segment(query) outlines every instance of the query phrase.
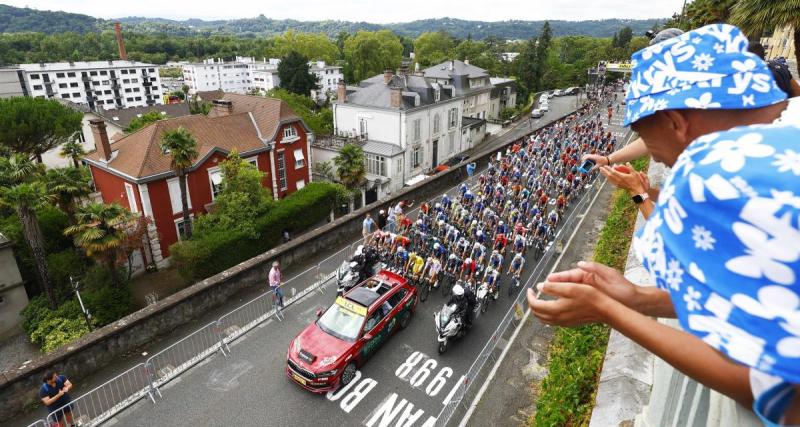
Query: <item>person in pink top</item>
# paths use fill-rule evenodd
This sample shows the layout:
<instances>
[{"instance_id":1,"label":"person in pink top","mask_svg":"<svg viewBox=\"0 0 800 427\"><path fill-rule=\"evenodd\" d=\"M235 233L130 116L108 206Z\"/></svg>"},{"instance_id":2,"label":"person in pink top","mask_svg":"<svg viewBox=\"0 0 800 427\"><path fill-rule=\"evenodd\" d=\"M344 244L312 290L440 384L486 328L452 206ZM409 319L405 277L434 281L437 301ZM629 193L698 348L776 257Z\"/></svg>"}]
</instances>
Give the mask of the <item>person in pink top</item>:
<instances>
[{"instance_id":1,"label":"person in pink top","mask_svg":"<svg viewBox=\"0 0 800 427\"><path fill-rule=\"evenodd\" d=\"M279 266L279 261L275 260L272 264L272 267L269 272L268 276L269 284L270 289L274 292L277 299L277 303L282 310L283 306L283 293L281 288L282 276Z\"/></svg>"}]
</instances>

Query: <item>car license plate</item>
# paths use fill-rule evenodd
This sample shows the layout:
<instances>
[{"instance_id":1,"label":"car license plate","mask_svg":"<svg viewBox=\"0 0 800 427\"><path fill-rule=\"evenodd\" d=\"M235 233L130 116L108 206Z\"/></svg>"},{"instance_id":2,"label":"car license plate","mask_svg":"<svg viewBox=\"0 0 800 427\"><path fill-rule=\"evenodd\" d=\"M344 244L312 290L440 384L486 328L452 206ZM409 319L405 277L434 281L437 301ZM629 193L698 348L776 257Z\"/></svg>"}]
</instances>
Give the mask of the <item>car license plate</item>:
<instances>
[{"instance_id":1,"label":"car license plate","mask_svg":"<svg viewBox=\"0 0 800 427\"><path fill-rule=\"evenodd\" d=\"M306 380L298 375L296 374L292 374L292 378L299 383L303 385L306 385Z\"/></svg>"}]
</instances>

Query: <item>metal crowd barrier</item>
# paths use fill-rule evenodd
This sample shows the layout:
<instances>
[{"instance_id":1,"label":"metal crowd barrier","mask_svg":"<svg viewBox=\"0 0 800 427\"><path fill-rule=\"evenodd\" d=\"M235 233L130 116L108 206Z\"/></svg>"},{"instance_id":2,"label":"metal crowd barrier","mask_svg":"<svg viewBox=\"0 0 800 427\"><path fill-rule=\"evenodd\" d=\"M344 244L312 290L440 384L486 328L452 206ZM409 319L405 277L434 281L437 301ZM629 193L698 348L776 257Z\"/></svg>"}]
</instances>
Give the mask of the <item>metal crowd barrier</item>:
<instances>
[{"instance_id":1,"label":"metal crowd barrier","mask_svg":"<svg viewBox=\"0 0 800 427\"><path fill-rule=\"evenodd\" d=\"M30 426L42 425L47 426L58 425L60 420L64 426L65 417L71 415L73 424L79 426L96 425L108 419L114 414L144 397L149 397L155 404L155 396L161 393L152 385L151 374L145 363L140 363L76 399L69 404L49 414L45 421L38 421Z\"/></svg>"},{"instance_id":2,"label":"metal crowd barrier","mask_svg":"<svg viewBox=\"0 0 800 427\"><path fill-rule=\"evenodd\" d=\"M225 357L231 352L229 344L247 332L273 316L275 311L272 291L267 291L246 303L151 356L143 363L137 365L50 414L45 420L39 420L28 427L53 426L71 408L75 424L81 426L95 426L109 419L119 412L147 395L155 403L155 396L162 397L159 388L193 366L219 351ZM284 294L284 306L289 306L314 291L322 291L325 284L335 277L341 264L352 257L358 245L363 244L363 239L358 239L312 267L286 281L282 286ZM524 302L526 292L520 292L517 300L505 317L468 372L460 389L443 409L437 421L437 425L444 425L463 401L471 384L495 349L498 339L512 322L515 306ZM538 281L546 265L552 258L555 245L551 245L537 264L533 273L521 290L528 288L534 280ZM558 232L554 241L574 222L580 207L585 206L587 198L584 193ZM473 177L467 178L462 182L473 182L477 179L478 171L484 169L480 164ZM302 288L302 283L313 283L296 293L295 282ZM441 194L449 193L460 187L459 183ZM551 125L549 125L519 137L524 138Z\"/></svg>"}]
</instances>

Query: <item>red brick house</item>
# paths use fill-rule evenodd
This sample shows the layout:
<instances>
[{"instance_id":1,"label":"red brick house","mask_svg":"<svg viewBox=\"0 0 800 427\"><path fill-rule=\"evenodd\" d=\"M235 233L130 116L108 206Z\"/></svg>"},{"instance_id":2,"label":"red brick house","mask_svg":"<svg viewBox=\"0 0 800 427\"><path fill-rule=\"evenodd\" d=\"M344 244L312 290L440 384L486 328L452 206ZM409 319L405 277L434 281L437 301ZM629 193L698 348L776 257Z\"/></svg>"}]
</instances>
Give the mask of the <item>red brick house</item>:
<instances>
[{"instance_id":1,"label":"red brick house","mask_svg":"<svg viewBox=\"0 0 800 427\"><path fill-rule=\"evenodd\" d=\"M85 161L90 167L95 184L105 203L117 202L135 212L140 212L154 220L150 235L151 251L146 250L144 257L161 265L169 255L169 246L179 240L183 230L182 213L178 180L170 167L171 159L169 153L161 153L160 142L164 131L182 127L188 130L198 142L198 157L187 176L188 200L191 214L195 216L207 213L220 189L222 178L219 165L234 147L243 159L251 162L266 175L263 184L277 200L301 188L311 181L310 150L313 134L300 118L284 101L269 98L225 93L222 99L214 101L214 109L207 115L193 115L158 121L110 144L103 120L90 121L98 149L86 156Z\"/></svg>"}]
</instances>

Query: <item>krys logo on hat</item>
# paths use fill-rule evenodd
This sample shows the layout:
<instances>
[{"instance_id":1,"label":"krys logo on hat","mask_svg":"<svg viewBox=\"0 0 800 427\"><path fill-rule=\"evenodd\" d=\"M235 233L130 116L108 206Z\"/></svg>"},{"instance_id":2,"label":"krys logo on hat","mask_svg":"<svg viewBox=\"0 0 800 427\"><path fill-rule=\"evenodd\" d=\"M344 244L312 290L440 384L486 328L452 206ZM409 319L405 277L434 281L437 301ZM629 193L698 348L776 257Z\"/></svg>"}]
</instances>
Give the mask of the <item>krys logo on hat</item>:
<instances>
[{"instance_id":1,"label":"krys logo on hat","mask_svg":"<svg viewBox=\"0 0 800 427\"><path fill-rule=\"evenodd\" d=\"M658 111L674 109L747 109L764 107L785 100L787 96L777 86L767 65L757 56L747 51L748 40L738 27L725 24L713 24L691 31L638 51L632 55L632 73L629 89L626 95L626 112L624 124L629 125Z\"/></svg>"}]
</instances>

